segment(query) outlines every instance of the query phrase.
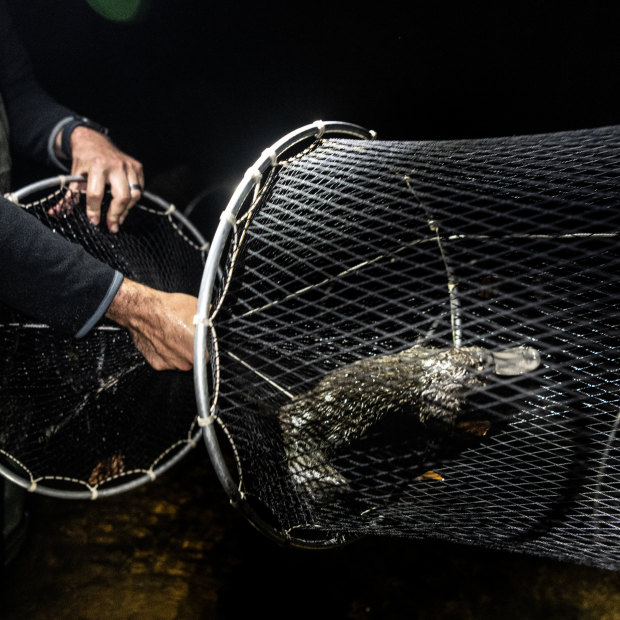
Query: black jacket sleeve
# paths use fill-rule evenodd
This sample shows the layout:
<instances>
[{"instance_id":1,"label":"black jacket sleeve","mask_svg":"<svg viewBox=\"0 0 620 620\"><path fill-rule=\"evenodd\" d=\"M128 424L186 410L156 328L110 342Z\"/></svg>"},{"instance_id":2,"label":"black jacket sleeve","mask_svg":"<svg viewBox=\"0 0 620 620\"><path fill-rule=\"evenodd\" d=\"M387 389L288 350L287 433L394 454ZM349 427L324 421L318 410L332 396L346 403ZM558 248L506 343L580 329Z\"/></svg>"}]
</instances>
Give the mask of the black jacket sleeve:
<instances>
[{"instance_id":1,"label":"black jacket sleeve","mask_svg":"<svg viewBox=\"0 0 620 620\"><path fill-rule=\"evenodd\" d=\"M9 123L12 148L19 152L46 164L50 163L49 152L49 144L54 129L65 119L74 115L71 110L59 104L43 90L37 82L28 56L14 28L5 0L0 0L0 89L6 110Z\"/></svg>"},{"instance_id":2,"label":"black jacket sleeve","mask_svg":"<svg viewBox=\"0 0 620 620\"><path fill-rule=\"evenodd\" d=\"M68 335L83 336L103 316L122 282L122 274L88 254L81 246L71 242L55 233L22 208L5 199L0 197L0 302L20 311L35 321L47 324Z\"/></svg>"}]
</instances>

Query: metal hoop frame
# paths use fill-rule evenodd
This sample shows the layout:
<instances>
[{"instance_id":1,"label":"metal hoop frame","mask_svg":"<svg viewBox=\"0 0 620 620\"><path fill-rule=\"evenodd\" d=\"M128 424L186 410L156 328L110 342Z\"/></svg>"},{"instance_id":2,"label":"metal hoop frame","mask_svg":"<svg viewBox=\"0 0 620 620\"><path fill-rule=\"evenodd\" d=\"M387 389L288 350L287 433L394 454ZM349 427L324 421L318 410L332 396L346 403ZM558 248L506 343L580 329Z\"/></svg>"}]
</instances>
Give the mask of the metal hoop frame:
<instances>
[{"instance_id":1,"label":"metal hoop frame","mask_svg":"<svg viewBox=\"0 0 620 620\"><path fill-rule=\"evenodd\" d=\"M245 173L222 214L209 251L202 279L195 322L196 326L194 345L194 374L199 423L203 428L204 438L211 461L219 480L234 506L262 533L282 544L311 548L323 548L337 546L347 542L341 538L318 542L292 538L279 533L257 513L244 496L227 467L216 432L214 417L210 412L207 373L207 334L209 326L209 310L222 256L236 217L252 191L259 188L264 173L277 164L280 156L299 143L309 139L319 140L325 136L348 137L370 140L376 137L375 132L353 124L335 121L317 121L287 134L263 152L256 162Z\"/></svg>"},{"instance_id":2,"label":"metal hoop frame","mask_svg":"<svg viewBox=\"0 0 620 620\"><path fill-rule=\"evenodd\" d=\"M199 426L196 431L186 445L182 448L170 459L150 472L137 477L128 482L109 488L92 491L82 491L62 490L46 486L38 482L34 488L30 482L13 471L0 464L0 474L17 485L29 491L52 497L63 499L95 499L118 494L132 490L146 483L154 480L177 463L194 448L201 435L201 430ZM35 192L53 188L64 187L67 183L85 181L84 177L77 175L60 175L35 182L4 196L17 204L23 199ZM152 202L155 207L177 219L193 236L197 245L206 249L208 245L200 232L180 211L157 195L144 191L142 196Z\"/></svg>"}]
</instances>

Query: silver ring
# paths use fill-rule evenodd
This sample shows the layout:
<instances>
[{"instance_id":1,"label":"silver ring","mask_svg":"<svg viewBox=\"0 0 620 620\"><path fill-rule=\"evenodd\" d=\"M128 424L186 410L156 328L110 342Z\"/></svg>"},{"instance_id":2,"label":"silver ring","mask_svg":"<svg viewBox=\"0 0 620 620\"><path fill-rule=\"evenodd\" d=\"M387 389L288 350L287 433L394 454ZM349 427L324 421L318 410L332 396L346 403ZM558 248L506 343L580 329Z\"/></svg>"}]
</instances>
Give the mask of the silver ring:
<instances>
[{"instance_id":1,"label":"silver ring","mask_svg":"<svg viewBox=\"0 0 620 620\"><path fill-rule=\"evenodd\" d=\"M129 184L130 190L137 190L140 192L144 191L143 190L142 186L139 184Z\"/></svg>"}]
</instances>

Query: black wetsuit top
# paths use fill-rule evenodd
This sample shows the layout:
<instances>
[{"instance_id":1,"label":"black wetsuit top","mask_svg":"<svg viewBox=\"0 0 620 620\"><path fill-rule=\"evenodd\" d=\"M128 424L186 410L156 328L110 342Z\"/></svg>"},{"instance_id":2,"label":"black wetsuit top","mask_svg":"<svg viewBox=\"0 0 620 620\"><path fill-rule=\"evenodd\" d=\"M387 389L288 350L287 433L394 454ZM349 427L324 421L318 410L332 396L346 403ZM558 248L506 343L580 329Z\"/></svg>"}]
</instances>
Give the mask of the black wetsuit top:
<instances>
[{"instance_id":1,"label":"black wetsuit top","mask_svg":"<svg viewBox=\"0 0 620 620\"><path fill-rule=\"evenodd\" d=\"M68 241L53 232L24 210L4 198L0 198L0 302L20 311L35 321L45 323L67 334L83 336L104 314L122 282L122 275L89 255L82 247ZM5 1L0 0L0 94L4 103L8 120L11 148L40 161L54 162L52 141L63 121L74 115L72 111L54 101L37 83L28 57L14 30Z\"/></svg>"}]
</instances>

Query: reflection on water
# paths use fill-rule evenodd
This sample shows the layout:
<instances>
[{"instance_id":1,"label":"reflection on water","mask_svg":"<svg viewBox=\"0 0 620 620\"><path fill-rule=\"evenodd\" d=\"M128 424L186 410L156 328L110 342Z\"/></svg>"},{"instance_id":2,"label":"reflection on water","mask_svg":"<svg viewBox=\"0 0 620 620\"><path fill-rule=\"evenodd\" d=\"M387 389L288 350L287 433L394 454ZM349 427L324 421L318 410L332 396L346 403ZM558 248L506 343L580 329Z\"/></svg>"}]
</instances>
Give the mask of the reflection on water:
<instances>
[{"instance_id":1,"label":"reflection on water","mask_svg":"<svg viewBox=\"0 0 620 620\"><path fill-rule=\"evenodd\" d=\"M229 504L211 469L203 447L199 448L164 478L131 493L101 500L73 502L30 496L31 527L24 548L3 578L0 605L2 619L95 618L117 619L138 618L174 619L255 617L258 610L269 610L271 617L364 619L369 618L544 618L615 619L620 608L620 574L542 559L443 544L372 538L335 550L310 551L280 548L253 530Z\"/></svg>"}]
</instances>

